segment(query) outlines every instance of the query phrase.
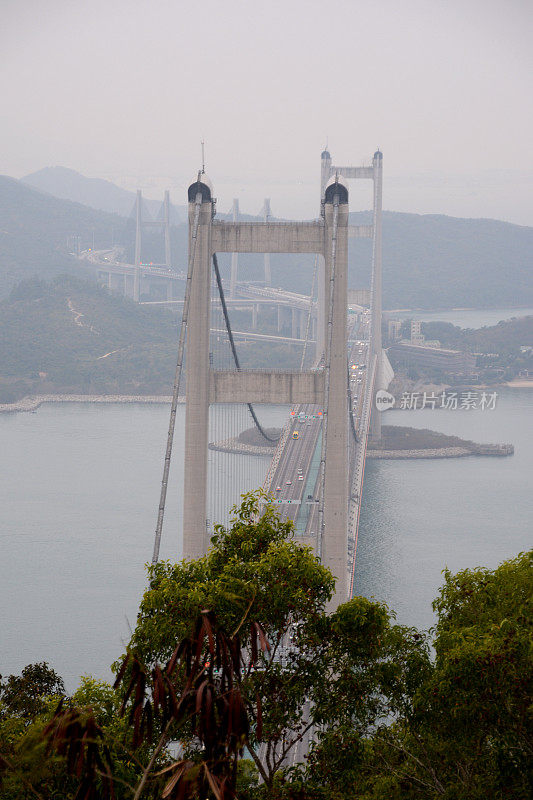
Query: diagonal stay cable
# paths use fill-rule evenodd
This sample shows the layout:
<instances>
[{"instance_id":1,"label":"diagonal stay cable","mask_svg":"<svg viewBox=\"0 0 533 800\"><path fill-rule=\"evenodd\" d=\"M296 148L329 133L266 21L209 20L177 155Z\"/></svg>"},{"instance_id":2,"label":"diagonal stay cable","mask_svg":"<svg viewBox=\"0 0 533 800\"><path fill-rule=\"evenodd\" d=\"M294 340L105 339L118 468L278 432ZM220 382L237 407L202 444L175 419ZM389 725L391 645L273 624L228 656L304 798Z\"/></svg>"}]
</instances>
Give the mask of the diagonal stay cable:
<instances>
[{"instance_id":1,"label":"diagonal stay cable","mask_svg":"<svg viewBox=\"0 0 533 800\"><path fill-rule=\"evenodd\" d=\"M152 564L156 564L159 559L160 546L165 508L175 426L177 407L183 362L184 350L190 302L191 287L196 249L200 210L202 202L202 194L200 190L201 173L198 172L198 189L195 199L195 212L191 242L191 250L188 265L188 270L178 348L178 353L175 374L165 457L159 505L152 560Z\"/></svg>"},{"instance_id":2,"label":"diagonal stay cable","mask_svg":"<svg viewBox=\"0 0 533 800\"><path fill-rule=\"evenodd\" d=\"M227 331L235 365L237 371L241 371L240 363L238 357L231 327L221 279L216 253L213 253L213 264L220 298ZM253 420L259 432L268 442L277 442L280 437L272 437L268 435L261 425L256 415L251 403L247 403L247 405Z\"/></svg>"}]
</instances>

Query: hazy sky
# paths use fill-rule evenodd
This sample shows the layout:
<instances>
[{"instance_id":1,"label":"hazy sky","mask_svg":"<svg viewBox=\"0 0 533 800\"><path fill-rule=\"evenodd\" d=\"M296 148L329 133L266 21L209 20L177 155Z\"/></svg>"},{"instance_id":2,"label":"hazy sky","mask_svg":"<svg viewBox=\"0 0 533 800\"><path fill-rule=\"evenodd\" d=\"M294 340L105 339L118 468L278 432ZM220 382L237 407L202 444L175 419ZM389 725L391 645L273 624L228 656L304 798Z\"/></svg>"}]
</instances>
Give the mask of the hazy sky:
<instances>
[{"instance_id":1,"label":"hazy sky","mask_svg":"<svg viewBox=\"0 0 533 800\"><path fill-rule=\"evenodd\" d=\"M314 216L318 205L320 152L327 141L336 164L367 163L378 145L384 153L384 207L393 210L493 217L533 225L532 79L533 75L533 4L532 0L269 0L207 0L185 3L166 0L0 0L0 144L0 172L18 177L47 165L62 165L133 188L139 185L152 197L168 186L176 203L184 202L186 188L200 163L200 139L206 140L207 169L224 212L238 195L243 210L256 214L265 196L270 196L274 215ZM370 206L370 184L353 186L353 208Z\"/></svg>"}]
</instances>

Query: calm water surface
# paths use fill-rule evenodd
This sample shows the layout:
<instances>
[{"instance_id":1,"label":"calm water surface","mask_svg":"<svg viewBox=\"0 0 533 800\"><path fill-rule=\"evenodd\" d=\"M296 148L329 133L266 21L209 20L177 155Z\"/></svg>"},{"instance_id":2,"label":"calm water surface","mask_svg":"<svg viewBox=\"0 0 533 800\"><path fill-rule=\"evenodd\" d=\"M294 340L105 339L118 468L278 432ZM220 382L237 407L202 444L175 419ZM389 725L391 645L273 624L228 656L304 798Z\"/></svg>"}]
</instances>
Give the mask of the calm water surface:
<instances>
[{"instance_id":1,"label":"calm water surface","mask_svg":"<svg viewBox=\"0 0 533 800\"><path fill-rule=\"evenodd\" d=\"M494 567L503 560L514 556L533 545L533 510L532 487L533 465L533 389L500 389L495 411L442 410L388 411L383 416L384 423L431 429L480 442L513 443L516 453L509 457L470 457L457 459L367 461L356 565L356 592L385 601L396 611L400 622L426 628L433 624L431 603L442 581L441 571L447 566L453 571L476 566Z\"/></svg>"},{"instance_id":2,"label":"calm water surface","mask_svg":"<svg viewBox=\"0 0 533 800\"><path fill-rule=\"evenodd\" d=\"M75 688L82 672L109 679L109 665L123 653L145 584L145 563L150 560L169 412L165 406L127 405L54 404L42 406L36 414L0 415L0 549L0 675L18 671L29 662L47 660L65 679L69 689ZM492 567L532 545L533 389L501 389L495 411L389 411L384 423L430 428L483 442L512 442L515 446L515 456L501 459L476 457L436 461L368 461L357 555L356 591L388 602L402 622L428 628L433 622L431 603L442 580L441 571L446 565L453 570L480 565ZM161 552L162 559L180 557L181 458L184 409L180 407L176 431L176 455L170 481L166 521ZM233 465L234 486L228 478L228 505L236 500L240 488L254 488L262 483L267 464L265 459L234 457L223 463ZM262 408L261 420L267 425L281 424L286 412L279 408Z\"/></svg>"}]
</instances>

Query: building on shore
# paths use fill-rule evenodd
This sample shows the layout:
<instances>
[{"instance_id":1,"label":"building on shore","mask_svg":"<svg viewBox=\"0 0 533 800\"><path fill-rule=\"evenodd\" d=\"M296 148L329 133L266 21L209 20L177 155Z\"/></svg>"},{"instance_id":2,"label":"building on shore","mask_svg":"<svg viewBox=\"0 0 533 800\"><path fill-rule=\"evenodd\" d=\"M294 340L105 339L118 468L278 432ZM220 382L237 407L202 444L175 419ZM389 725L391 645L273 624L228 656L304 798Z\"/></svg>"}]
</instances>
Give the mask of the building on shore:
<instances>
[{"instance_id":1,"label":"building on shore","mask_svg":"<svg viewBox=\"0 0 533 800\"><path fill-rule=\"evenodd\" d=\"M394 344L389 347L387 352L394 368L398 367L424 369L436 369L449 375L470 376L476 371L476 358L470 353L430 346L414 344L402 341Z\"/></svg>"}]
</instances>

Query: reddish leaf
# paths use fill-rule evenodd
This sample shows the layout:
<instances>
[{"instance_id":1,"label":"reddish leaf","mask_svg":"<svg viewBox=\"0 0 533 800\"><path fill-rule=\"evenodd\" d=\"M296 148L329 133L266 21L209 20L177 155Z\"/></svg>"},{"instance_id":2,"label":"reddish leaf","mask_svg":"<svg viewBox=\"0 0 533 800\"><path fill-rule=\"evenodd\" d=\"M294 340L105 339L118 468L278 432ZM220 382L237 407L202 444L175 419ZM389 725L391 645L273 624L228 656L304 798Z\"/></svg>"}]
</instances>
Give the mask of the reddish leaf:
<instances>
[{"instance_id":1,"label":"reddish leaf","mask_svg":"<svg viewBox=\"0 0 533 800\"><path fill-rule=\"evenodd\" d=\"M130 653L127 654L120 668L114 683L113 686L114 689L117 689L125 673L128 664L130 659Z\"/></svg>"}]
</instances>

